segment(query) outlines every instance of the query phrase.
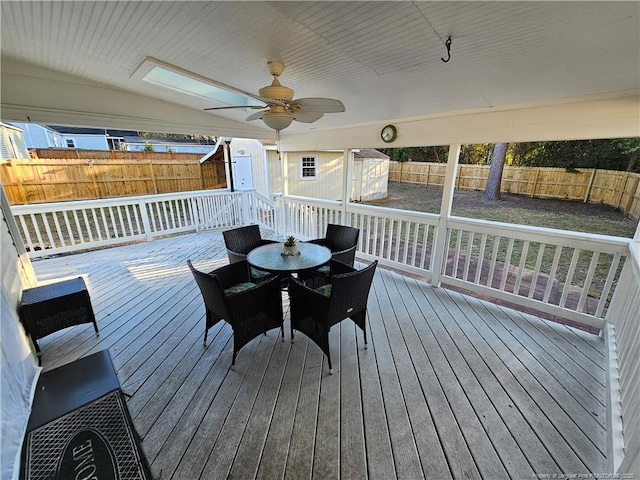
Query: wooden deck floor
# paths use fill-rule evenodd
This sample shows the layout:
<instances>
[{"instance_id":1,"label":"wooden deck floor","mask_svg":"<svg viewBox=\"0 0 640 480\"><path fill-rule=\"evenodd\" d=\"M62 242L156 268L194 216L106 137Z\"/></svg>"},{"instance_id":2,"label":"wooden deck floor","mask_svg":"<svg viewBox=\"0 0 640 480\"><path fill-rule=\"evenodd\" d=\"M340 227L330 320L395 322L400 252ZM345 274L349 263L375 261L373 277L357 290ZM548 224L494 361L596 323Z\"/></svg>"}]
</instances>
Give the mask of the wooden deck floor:
<instances>
[{"instance_id":1,"label":"wooden deck floor","mask_svg":"<svg viewBox=\"0 0 640 480\"><path fill-rule=\"evenodd\" d=\"M85 273L101 334L96 338L90 325L74 327L40 340L46 370L108 347L124 390L132 396L127 402L154 474L161 479L263 478L310 478L443 479L447 478L528 479L544 474L606 472L604 344L596 336L427 284L378 268L369 302L369 346L366 350L352 323L345 322L330 333L335 375L330 375L320 350L300 333L292 344L287 324L284 343L276 330L251 342L239 353L235 368L231 370L231 329L226 325L211 330L207 349L202 346L204 309L198 289L185 264L188 258L204 270L227 263L221 232L207 232L33 262L40 281Z\"/></svg>"}]
</instances>

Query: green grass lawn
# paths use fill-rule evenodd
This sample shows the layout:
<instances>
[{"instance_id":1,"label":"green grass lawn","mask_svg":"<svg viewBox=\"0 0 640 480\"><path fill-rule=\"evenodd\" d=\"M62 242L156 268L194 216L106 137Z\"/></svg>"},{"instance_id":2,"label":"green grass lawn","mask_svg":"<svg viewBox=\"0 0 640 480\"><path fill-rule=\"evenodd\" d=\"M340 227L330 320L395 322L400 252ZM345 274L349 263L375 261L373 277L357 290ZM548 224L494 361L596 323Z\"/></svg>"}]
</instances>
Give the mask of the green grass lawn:
<instances>
[{"instance_id":1,"label":"green grass lawn","mask_svg":"<svg viewBox=\"0 0 640 480\"><path fill-rule=\"evenodd\" d=\"M606 205L558 200L539 199L513 195L503 195L502 201L487 201L482 198L482 192L455 191L452 214L456 216L517 224L631 238L635 234L638 222L623 215L615 209ZM443 188L408 183L390 182L388 189L388 198L367 203L387 207L439 214ZM590 296L598 297L605 281L612 255L601 255L591 287ZM588 252L582 252L579 257L572 283L581 287L590 265L591 256ZM566 276L570 266L572 253L567 249L563 249L555 276L560 279ZM534 269L540 245L533 241L529 246L523 268ZM540 273L550 274L555 249L545 248ZM518 265L521 261L523 242L516 239L513 246L509 264ZM503 262L507 260L508 243L507 239L502 239L498 246L497 262ZM480 249L481 235L474 235L472 244L471 253L477 255ZM485 259L493 249L494 236L488 236L485 248ZM469 239L468 233L464 232L461 241L461 248L466 251ZM451 235L449 248L455 248L458 234L455 230Z\"/></svg>"},{"instance_id":2,"label":"green grass lawn","mask_svg":"<svg viewBox=\"0 0 640 480\"><path fill-rule=\"evenodd\" d=\"M526 225L632 238L638 225L638 220L626 217L614 208L604 205L570 201L541 199L515 195L503 195L501 201L489 201L482 199L482 192L455 191L452 214L457 216ZM387 198L367 203L374 205L439 214L442 195L442 188L432 186L395 182L389 182Z\"/></svg>"}]
</instances>

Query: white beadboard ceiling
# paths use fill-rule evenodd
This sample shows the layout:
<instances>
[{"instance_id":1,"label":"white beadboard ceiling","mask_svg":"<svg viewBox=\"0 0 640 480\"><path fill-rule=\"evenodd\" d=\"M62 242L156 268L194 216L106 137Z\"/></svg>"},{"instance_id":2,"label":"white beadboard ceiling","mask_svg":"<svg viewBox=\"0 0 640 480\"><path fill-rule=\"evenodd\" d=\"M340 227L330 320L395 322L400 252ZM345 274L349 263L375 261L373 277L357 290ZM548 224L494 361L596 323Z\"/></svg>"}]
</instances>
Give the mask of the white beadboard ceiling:
<instances>
[{"instance_id":1,"label":"white beadboard ceiling","mask_svg":"<svg viewBox=\"0 0 640 480\"><path fill-rule=\"evenodd\" d=\"M609 96L640 91L640 2L591 1L479 2L424 1L252 2L239 1L149 2L65 1L1 1L1 50L3 61L10 60L104 84L128 92L169 102L200 112L211 104L143 82L130 75L147 55L204 76L254 93L272 81L265 64L270 59L281 59L286 66L280 82L294 89L297 97L323 96L341 99L347 108L344 114L328 114L314 124L295 123L282 134L344 128L355 125L513 105L542 103L583 96ZM243 123L248 113L240 109L207 113L218 122ZM440 59L447 56L444 41L452 36L451 60L446 64ZM12 79L3 77L3 107L13 94L4 84ZM258 120L248 126L259 130L265 126Z\"/></svg>"}]
</instances>

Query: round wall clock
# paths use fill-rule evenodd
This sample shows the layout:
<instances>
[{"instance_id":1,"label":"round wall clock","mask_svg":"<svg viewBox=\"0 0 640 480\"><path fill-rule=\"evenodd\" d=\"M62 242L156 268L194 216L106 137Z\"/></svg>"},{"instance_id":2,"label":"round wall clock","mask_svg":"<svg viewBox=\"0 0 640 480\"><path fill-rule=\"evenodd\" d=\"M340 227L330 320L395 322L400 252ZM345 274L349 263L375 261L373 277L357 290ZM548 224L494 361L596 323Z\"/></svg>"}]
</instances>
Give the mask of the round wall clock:
<instances>
[{"instance_id":1,"label":"round wall clock","mask_svg":"<svg viewBox=\"0 0 640 480\"><path fill-rule=\"evenodd\" d=\"M381 137L384 142L389 143L393 142L396 139L397 135L397 130L395 126L393 125L387 125L381 129Z\"/></svg>"}]
</instances>

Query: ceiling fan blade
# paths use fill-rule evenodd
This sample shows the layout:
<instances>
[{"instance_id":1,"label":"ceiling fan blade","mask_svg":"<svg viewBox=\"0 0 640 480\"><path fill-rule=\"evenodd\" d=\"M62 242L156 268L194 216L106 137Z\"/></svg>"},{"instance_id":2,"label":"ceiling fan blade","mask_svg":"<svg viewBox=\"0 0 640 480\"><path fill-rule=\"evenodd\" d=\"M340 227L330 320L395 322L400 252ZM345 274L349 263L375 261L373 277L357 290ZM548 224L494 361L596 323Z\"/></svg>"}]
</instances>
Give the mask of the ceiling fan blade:
<instances>
[{"instance_id":1,"label":"ceiling fan blade","mask_svg":"<svg viewBox=\"0 0 640 480\"><path fill-rule=\"evenodd\" d=\"M304 110L299 110L292 113L294 120L299 122L306 123L312 123L320 119L324 114L320 112L311 112Z\"/></svg>"},{"instance_id":2,"label":"ceiling fan blade","mask_svg":"<svg viewBox=\"0 0 640 480\"><path fill-rule=\"evenodd\" d=\"M205 108L202 110L207 111L215 110L232 109L262 109L266 107L262 106L256 106L246 105L242 106L239 105L235 106L231 106L213 107Z\"/></svg>"},{"instance_id":3,"label":"ceiling fan blade","mask_svg":"<svg viewBox=\"0 0 640 480\"><path fill-rule=\"evenodd\" d=\"M295 99L294 98L289 107L295 110L300 109L300 108L306 112L337 113L344 112L345 108L342 102L336 99L314 97Z\"/></svg>"},{"instance_id":4,"label":"ceiling fan blade","mask_svg":"<svg viewBox=\"0 0 640 480\"><path fill-rule=\"evenodd\" d=\"M246 120L247 121L255 120L258 119L262 119L264 113L268 112L268 110L264 110L252 114L247 117Z\"/></svg>"}]
</instances>

